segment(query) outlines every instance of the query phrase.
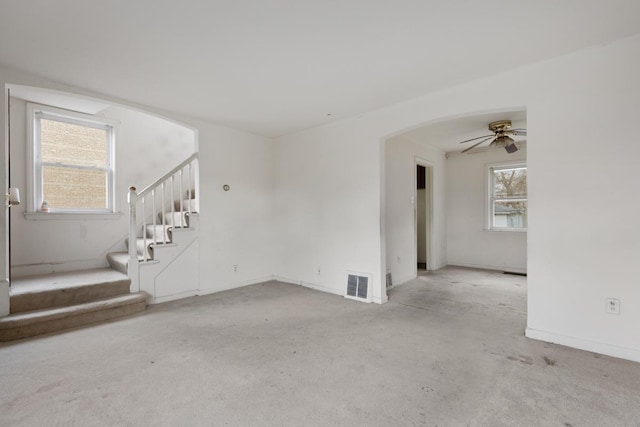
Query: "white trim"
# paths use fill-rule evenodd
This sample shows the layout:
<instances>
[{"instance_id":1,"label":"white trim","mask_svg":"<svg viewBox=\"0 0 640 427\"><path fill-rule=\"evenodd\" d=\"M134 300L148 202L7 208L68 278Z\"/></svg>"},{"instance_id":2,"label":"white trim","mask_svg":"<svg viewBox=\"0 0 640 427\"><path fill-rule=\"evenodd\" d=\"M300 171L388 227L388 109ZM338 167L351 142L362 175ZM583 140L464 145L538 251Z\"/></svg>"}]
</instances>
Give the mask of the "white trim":
<instances>
[{"instance_id":1,"label":"white trim","mask_svg":"<svg viewBox=\"0 0 640 427\"><path fill-rule=\"evenodd\" d=\"M124 215L122 212L97 212L95 213L68 211L62 212L24 212L24 217L28 220L102 220L120 220Z\"/></svg>"},{"instance_id":2,"label":"white trim","mask_svg":"<svg viewBox=\"0 0 640 427\"><path fill-rule=\"evenodd\" d=\"M419 277L416 275L414 276L406 276L403 278L399 279L393 283L391 287L388 289L393 289L399 286L401 286L412 281L417 279Z\"/></svg>"},{"instance_id":3,"label":"white trim","mask_svg":"<svg viewBox=\"0 0 640 427\"><path fill-rule=\"evenodd\" d=\"M157 297L149 296L147 304L152 305L159 304L181 299L198 296L199 294L197 290L191 290L182 292L165 296Z\"/></svg>"},{"instance_id":4,"label":"white trim","mask_svg":"<svg viewBox=\"0 0 640 427\"><path fill-rule=\"evenodd\" d=\"M209 288L202 288L197 290L197 296L204 296L217 293L249 286L270 282L275 280L296 285L300 283L295 283L285 282L285 280L281 280L273 276L269 276L265 277L252 279L222 286L223 287Z\"/></svg>"},{"instance_id":5,"label":"white trim","mask_svg":"<svg viewBox=\"0 0 640 427\"><path fill-rule=\"evenodd\" d=\"M429 236L427 256L427 268L429 271L434 270L434 256L436 251L434 235L434 223L433 219L434 211L434 183L435 169L436 165L432 161L426 160L414 155L413 178L413 209L414 213L413 230L413 235L414 245L412 258L415 278L418 274L417 261L417 166L422 166L426 168L425 174L429 173L429 188L424 188L428 191L429 203L428 223L427 227L429 231Z\"/></svg>"},{"instance_id":6,"label":"white trim","mask_svg":"<svg viewBox=\"0 0 640 427\"><path fill-rule=\"evenodd\" d=\"M107 207L103 209L59 209L55 212L60 215L67 214L73 214L102 215L116 212L115 177L115 143L118 130L116 121L100 117L44 105L28 102L27 109L28 142L27 147L27 213L38 213L43 199L42 178L41 180L43 166L52 166L67 167L82 170L97 170L106 172ZM107 167L92 167L80 165L69 165L60 163L44 162L40 161L40 131L39 127L40 119L53 120L66 123L106 130L108 139L107 150Z\"/></svg>"},{"instance_id":7,"label":"white trim","mask_svg":"<svg viewBox=\"0 0 640 427\"><path fill-rule=\"evenodd\" d=\"M543 341L566 346L619 358L633 361L640 362L640 349L637 348L625 347L578 337L574 337L547 331L526 327L525 336L532 339Z\"/></svg>"},{"instance_id":8,"label":"white trim","mask_svg":"<svg viewBox=\"0 0 640 427\"><path fill-rule=\"evenodd\" d=\"M478 264L466 263L462 263L452 262L454 263L449 263L445 266L457 267L474 268L472 269L490 270L500 272L516 273L527 274L527 269L525 268L506 266L501 266Z\"/></svg>"},{"instance_id":9,"label":"white trim","mask_svg":"<svg viewBox=\"0 0 640 427\"><path fill-rule=\"evenodd\" d=\"M301 286L306 288L336 295L344 296L343 292L339 290L311 283L284 277L280 276L272 276L272 280L278 281L284 283Z\"/></svg>"}]
</instances>

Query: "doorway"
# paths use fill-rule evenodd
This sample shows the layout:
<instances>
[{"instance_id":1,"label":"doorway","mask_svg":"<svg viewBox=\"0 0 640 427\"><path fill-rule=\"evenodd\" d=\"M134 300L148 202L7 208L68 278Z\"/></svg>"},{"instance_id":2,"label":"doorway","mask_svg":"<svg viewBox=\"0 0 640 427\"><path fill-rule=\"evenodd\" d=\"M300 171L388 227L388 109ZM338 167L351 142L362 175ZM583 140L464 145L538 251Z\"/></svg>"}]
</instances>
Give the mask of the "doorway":
<instances>
[{"instance_id":1,"label":"doorway","mask_svg":"<svg viewBox=\"0 0 640 427\"><path fill-rule=\"evenodd\" d=\"M416 262L417 276L421 270L428 270L433 268L431 260L431 241L432 235L431 231L432 203L432 168L424 162L416 161L416 181L415 212L416 224L415 228L416 234L415 238L416 244Z\"/></svg>"}]
</instances>

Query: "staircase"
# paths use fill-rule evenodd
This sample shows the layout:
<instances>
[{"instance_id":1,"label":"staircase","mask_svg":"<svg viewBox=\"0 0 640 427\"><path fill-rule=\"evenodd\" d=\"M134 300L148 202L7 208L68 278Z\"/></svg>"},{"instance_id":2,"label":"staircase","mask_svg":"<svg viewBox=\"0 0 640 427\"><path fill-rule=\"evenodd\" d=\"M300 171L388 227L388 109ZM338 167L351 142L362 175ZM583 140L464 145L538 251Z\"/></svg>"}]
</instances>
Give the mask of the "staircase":
<instances>
[{"instance_id":1,"label":"staircase","mask_svg":"<svg viewBox=\"0 0 640 427\"><path fill-rule=\"evenodd\" d=\"M145 223L139 226L140 232L136 234L133 247L139 270L143 270L166 258L166 254L185 244L183 234L195 231L195 221L199 218L196 210L198 202L193 193L190 199L174 201L173 210L159 213L157 215L155 224L149 224ZM125 274L129 274L129 265L131 257L131 237L125 239L126 252L114 252L107 254L107 259L111 268ZM146 287L142 284L142 288Z\"/></svg>"},{"instance_id":2,"label":"staircase","mask_svg":"<svg viewBox=\"0 0 640 427\"><path fill-rule=\"evenodd\" d=\"M198 217L197 181L198 155L195 153L139 193L134 186L129 189L129 202L130 222L129 237L124 241L128 251L107 254L110 266L114 269L127 274L131 281L131 290L135 292L142 291L149 294L151 304L198 294L198 287Z\"/></svg>"},{"instance_id":3,"label":"staircase","mask_svg":"<svg viewBox=\"0 0 640 427\"><path fill-rule=\"evenodd\" d=\"M145 310L148 296L144 293L129 293L130 279L125 275L110 268L60 273L49 275L27 277L13 280L10 292L10 304L11 314L0 319L0 341L9 341L94 323L137 313Z\"/></svg>"},{"instance_id":4,"label":"staircase","mask_svg":"<svg viewBox=\"0 0 640 427\"><path fill-rule=\"evenodd\" d=\"M138 194L133 186L129 192L129 206L130 216L129 237L125 240L126 252L114 252L106 255L110 268L60 273L16 279L12 281L10 292L10 315L0 319L0 341L9 341L94 323L137 313L144 311L148 302L154 303L196 294L198 286L197 275L197 246L198 202L194 185L197 174L197 154L194 154Z\"/></svg>"}]
</instances>

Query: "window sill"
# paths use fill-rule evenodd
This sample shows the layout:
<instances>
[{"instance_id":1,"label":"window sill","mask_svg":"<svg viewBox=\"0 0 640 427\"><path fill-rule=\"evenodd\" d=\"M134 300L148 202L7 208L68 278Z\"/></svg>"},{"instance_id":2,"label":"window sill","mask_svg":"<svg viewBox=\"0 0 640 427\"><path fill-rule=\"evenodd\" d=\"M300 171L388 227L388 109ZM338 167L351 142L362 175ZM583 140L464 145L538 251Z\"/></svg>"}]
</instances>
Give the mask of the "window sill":
<instances>
[{"instance_id":1,"label":"window sill","mask_svg":"<svg viewBox=\"0 0 640 427\"><path fill-rule=\"evenodd\" d=\"M495 232L512 232L525 233L527 232L527 228L488 228L490 229L486 229L486 231Z\"/></svg>"},{"instance_id":2,"label":"window sill","mask_svg":"<svg viewBox=\"0 0 640 427\"><path fill-rule=\"evenodd\" d=\"M123 212L107 213L83 213L61 212L25 212L24 215L27 220L77 220L81 221L88 220L117 220L123 217Z\"/></svg>"}]
</instances>

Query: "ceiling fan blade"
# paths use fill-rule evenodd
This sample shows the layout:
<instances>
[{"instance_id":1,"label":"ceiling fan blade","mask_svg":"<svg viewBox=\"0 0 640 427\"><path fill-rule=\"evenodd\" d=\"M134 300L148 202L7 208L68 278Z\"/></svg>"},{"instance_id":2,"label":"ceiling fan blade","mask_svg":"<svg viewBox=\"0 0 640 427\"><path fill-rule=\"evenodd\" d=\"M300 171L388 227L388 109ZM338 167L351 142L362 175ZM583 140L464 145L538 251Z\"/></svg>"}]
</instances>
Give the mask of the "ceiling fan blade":
<instances>
[{"instance_id":1,"label":"ceiling fan blade","mask_svg":"<svg viewBox=\"0 0 640 427\"><path fill-rule=\"evenodd\" d=\"M527 133L526 129L513 129L508 132L514 135L521 136L526 136L527 134Z\"/></svg>"},{"instance_id":2,"label":"ceiling fan blade","mask_svg":"<svg viewBox=\"0 0 640 427\"><path fill-rule=\"evenodd\" d=\"M490 135L486 135L470 139L463 141L459 142L462 143L460 144L465 143L479 139L489 137L493 137L494 135L492 134Z\"/></svg>"},{"instance_id":3,"label":"ceiling fan blade","mask_svg":"<svg viewBox=\"0 0 640 427\"><path fill-rule=\"evenodd\" d=\"M460 152L463 153L464 153L487 141L493 138L494 136L492 135L487 138L469 147L462 151Z\"/></svg>"}]
</instances>

